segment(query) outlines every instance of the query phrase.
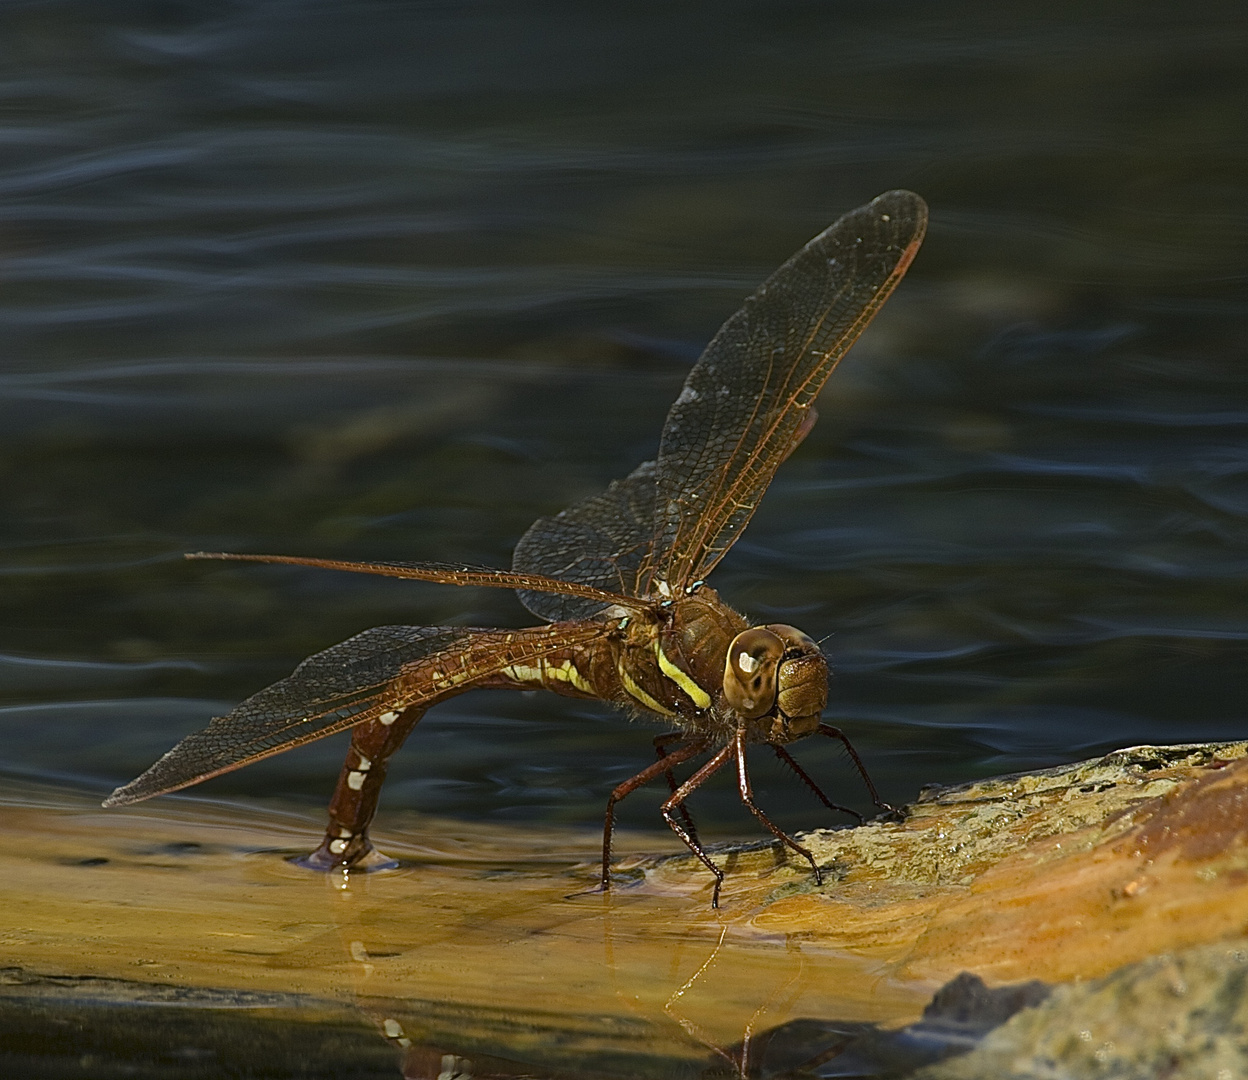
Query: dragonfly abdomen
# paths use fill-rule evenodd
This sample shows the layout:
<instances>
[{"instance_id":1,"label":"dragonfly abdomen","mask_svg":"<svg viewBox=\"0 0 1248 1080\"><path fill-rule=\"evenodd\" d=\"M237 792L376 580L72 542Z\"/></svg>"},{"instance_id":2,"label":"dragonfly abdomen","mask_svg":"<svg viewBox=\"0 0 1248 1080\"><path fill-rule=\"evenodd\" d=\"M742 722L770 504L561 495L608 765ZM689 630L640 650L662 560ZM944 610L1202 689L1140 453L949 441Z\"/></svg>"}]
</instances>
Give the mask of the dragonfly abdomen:
<instances>
[{"instance_id":1,"label":"dragonfly abdomen","mask_svg":"<svg viewBox=\"0 0 1248 1080\"><path fill-rule=\"evenodd\" d=\"M503 668L501 674L523 689L541 688L563 693L578 691L580 695L595 697L601 696L578 667L576 657L540 657L529 663L517 663Z\"/></svg>"}]
</instances>

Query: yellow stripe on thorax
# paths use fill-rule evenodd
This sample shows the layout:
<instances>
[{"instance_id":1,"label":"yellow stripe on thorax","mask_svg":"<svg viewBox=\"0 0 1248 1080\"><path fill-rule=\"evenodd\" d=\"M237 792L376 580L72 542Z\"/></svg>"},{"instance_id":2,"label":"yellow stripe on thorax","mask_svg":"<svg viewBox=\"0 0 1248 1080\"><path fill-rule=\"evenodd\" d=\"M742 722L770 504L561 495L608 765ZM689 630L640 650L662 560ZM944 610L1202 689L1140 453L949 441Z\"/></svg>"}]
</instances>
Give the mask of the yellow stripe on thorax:
<instances>
[{"instance_id":1,"label":"yellow stripe on thorax","mask_svg":"<svg viewBox=\"0 0 1248 1080\"><path fill-rule=\"evenodd\" d=\"M675 716L674 712L663 705L651 696L632 679L621 662L617 661L617 673L624 688L628 694L647 708L666 716Z\"/></svg>"},{"instance_id":2,"label":"yellow stripe on thorax","mask_svg":"<svg viewBox=\"0 0 1248 1080\"><path fill-rule=\"evenodd\" d=\"M657 660L662 673L679 687L690 699L698 709L707 709L711 703L711 697L689 675L673 663L663 652L659 639L656 637L655 647Z\"/></svg>"}]
</instances>

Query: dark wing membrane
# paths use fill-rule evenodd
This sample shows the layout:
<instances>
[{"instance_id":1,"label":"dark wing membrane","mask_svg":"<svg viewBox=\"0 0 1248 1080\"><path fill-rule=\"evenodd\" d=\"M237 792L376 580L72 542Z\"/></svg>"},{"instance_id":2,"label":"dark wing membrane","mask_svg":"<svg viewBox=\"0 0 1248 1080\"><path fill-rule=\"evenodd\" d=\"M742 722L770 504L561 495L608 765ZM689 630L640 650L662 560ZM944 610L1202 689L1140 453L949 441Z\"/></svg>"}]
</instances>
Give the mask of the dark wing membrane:
<instances>
[{"instance_id":1,"label":"dark wing membrane","mask_svg":"<svg viewBox=\"0 0 1248 1080\"><path fill-rule=\"evenodd\" d=\"M775 272L718 331L689 376L666 420L659 453L655 513L654 566L643 571L639 592L663 594L662 581L673 591L707 575L743 531L778 467L810 428L813 402L834 367L878 311L908 268L924 235L928 211L922 198L907 191L891 191L839 219Z\"/></svg>"},{"instance_id":2,"label":"dark wing membrane","mask_svg":"<svg viewBox=\"0 0 1248 1080\"><path fill-rule=\"evenodd\" d=\"M426 706L463 690L513 664L525 664L556 650L592 639L605 631L601 624L507 631L452 627L389 626L373 628L304 660L291 675L248 698L227 715L213 719L205 729L189 735L139 777L116 790L103 805L123 805L182 788L386 714L414 706Z\"/></svg>"},{"instance_id":3,"label":"dark wing membrane","mask_svg":"<svg viewBox=\"0 0 1248 1080\"><path fill-rule=\"evenodd\" d=\"M552 517L538 518L517 544L513 558L513 570L518 573L540 575L630 596L638 595L638 576L644 564L648 565L654 530L655 462L645 462L623 480L613 482L605 492L586 499ZM532 613L551 621L589 618L609 605L573 596L522 590L518 594L521 601Z\"/></svg>"}]
</instances>

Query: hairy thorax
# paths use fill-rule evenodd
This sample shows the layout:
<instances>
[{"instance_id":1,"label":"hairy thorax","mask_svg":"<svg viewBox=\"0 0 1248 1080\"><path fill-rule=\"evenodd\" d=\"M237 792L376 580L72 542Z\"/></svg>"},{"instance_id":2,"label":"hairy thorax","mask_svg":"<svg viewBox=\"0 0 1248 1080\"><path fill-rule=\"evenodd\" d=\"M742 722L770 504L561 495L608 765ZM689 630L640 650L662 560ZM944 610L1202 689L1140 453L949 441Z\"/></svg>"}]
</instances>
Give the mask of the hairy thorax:
<instances>
[{"instance_id":1,"label":"hairy thorax","mask_svg":"<svg viewBox=\"0 0 1248 1080\"><path fill-rule=\"evenodd\" d=\"M750 741L786 743L810 734L817 726L827 698L827 665L816 644L798 629L783 624L756 627L722 601L714 590L704 585L691 594L678 596L643 614L608 611L602 617L612 625L607 639L578 651L569 661L556 661L550 666L556 678L543 680L544 686L576 697L590 691L631 711L671 723L674 727L726 741L743 725ZM563 663L579 676L571 681L554 664Z\"/></svg>"}]
</instances>

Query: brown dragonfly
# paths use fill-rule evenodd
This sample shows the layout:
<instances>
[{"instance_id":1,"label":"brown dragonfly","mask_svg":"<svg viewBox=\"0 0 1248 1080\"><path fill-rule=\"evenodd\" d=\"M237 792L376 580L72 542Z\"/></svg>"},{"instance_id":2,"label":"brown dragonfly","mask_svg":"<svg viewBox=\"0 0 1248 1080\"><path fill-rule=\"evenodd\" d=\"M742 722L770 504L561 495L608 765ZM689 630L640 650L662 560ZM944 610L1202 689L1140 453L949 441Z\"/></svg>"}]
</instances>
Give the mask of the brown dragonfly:
<instances>
[{"instance_id":1,"label":"brown dragonfly","mask_svg":"<svg viewBox=\"0 0 1248 1080\"><path fill-rule=\"evenodd\" d=\"M816 421L814 401L833 368L880 309L913 260L924 235L928 211L921 197L899 189L845 215L781 266L718 331L691 372L666 418L658 455L603 492L533 524L515 548L512 571L450 564L395 562L366 563L269 555L202 553L187 557L292 564L460 585L511 588L544 625L521 629L391 626L372 628L303 661L293 673L183 740L135 780L117 789L103 805L120 806L176 790L351 727L354 735L329 808L329 826L321 845L301 862L313 868L369 869L392 863L373 847L368 835L389 761L429 707L473 688L544 689L572 697L605 700L675 729L655 739L657 761L614 789L607 801L600 888L609 889L614 808L621 799L648 782L665 776L671 793L661 807L666 822L715 877L712 904L716 906L724 876L699 841L684 800L717 771L731 764L743 803L765 828L822 876L811 853L772 822L755 803L746 764L746 746L766 743L828 807L839 811L789 753L787 744L815 733L842 741L878 807L885 808L846 735L820 720L827 701L828 665L815 641L794 626L756 625L726 605L704 580L745 528L778 467L801 442ZM679 784L673 768L707 753L710 757Z\"/></svg>"}]
</instances>

